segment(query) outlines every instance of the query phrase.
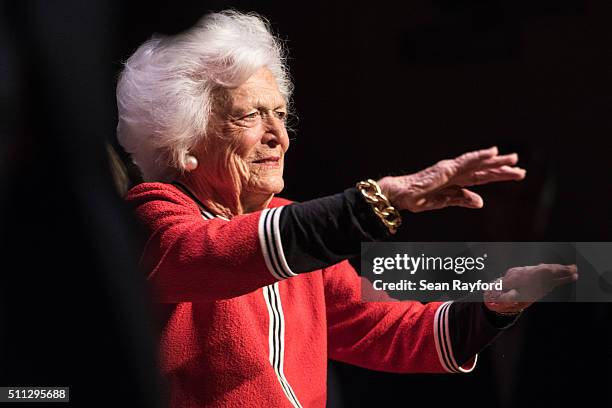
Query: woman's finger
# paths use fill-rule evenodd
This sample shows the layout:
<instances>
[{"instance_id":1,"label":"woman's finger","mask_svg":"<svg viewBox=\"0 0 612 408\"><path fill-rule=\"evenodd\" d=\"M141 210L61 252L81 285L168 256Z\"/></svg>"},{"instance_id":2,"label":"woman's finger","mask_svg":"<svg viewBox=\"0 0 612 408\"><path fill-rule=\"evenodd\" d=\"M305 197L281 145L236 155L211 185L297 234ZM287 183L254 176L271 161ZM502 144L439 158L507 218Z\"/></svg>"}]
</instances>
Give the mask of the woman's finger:
<instances>
[{"instance_id":1,"label":"woman's finger","mask_svg":"<svg viewBox=\"0 0 612 408\"><path fill-rule=\"evenodd\" d=\"M513 154L501 155L489 158L484 160L479 164L479 168L482 169L494 167L498 167L506 165L513 166L518 162L518 155L515 153L511 153Z\"/></svg>"},{"instance_id":2,"label":"woman's finger","mask_svg":"<svg viewBox=\"0 0 612 408\"><path fill-rule=\"evenodd\" d=\"M449 202L448 206L458 206L467 208L478 209L482 208L484 204L484 201L480 195L462 187L460 196L456 197Z\"/></svg>"},{"instance_id":3,"label":"woman's finger","mask_svg":"<svg viewBox=\"0 0 612 408\"><path fill-rule=\"evenodd\" d=\"M558 286L575 282L578 278L577 270L575 265L545 264L509 268L503 279L504 290L516 289L523 295L529 297L529 301L536 301L551 291Z\"/></svg>"},{"instance_id":4,"label":"woman's finger","mask_svg":"<svg viewBox=\"0 0 612 408\"><path fill-rule=\"evenodd\" d=\"M552 283L554 287L575 282L578 280L578 274L576 273L574 274L560 278L556 278L552 280Z\"/></svg>"},{"instance_id":5,"label":"woman's finger","mask_svg":"<svg viewBox=\"0 0 612 408\"><path fill-rule=\"evenodd\" d=\"M471 170L482 169L491 167L498 163L498 167L503 163L512 163L514 158L505 156L499 161L492 160L497 156L498 152L497 146L490 148L466 153L454 159L450 159L442 160L430 167L410 176L416 190L420 195L424 196L448 185L458 184L455 180L460 179Z\"/></svg>"},{"instance_id":6,"label":"woman's finger","mask_svg":"<svg viewBox=\"0 0 612 408\"><path fill-rule=\"evenodd\" d=\"M552 264L557 267L553 269L553 276L556 278L571 276L577 273L577 266L574 264L568 265L564 265Z\"/></svg>"},{"instance_id":7,"label":"woman's finger","mask_svg":"<svg viewBox=\"0 0 612 408\"><path fill-rule=\"evenodd\" d=\"M481 162L485 161L494 157L498 155L498 149L495 145L493 147L486 149L479 150L466 153L454 159L459 169L469 169L478 167Z\"/></svg>"},{"instance_id":8,"label":"woman's finger","mask_svg":"<svg viewBox=\"0 0 612 408\"><path fill-rule=\"evenodd\" d=\"M481 196L467 189L456 186L451 186L440 191L428 197L424 197L417 201L417 206L419 206L421 210L428 210L439 209L451 206L457 206L476 209L483 207L483 200Z\"/></svg>"},{"instance_id":9,"label":"woman's finger","mask_svg":"<svg viewBox=\"0 0 612 408\"><path fill-rule=\"evenodd\" d=\"M471 172L462 177L456 182L461 186L471 186L487 184L492 182L515 181L524 179L526 175L526 170L518 167L503 166L484 170L479 170Z\"/></svg>"},{"instance_id":10,"label":"woman's finger","mask_svg":"<svg viewBox=\"0 0 612 408\"><path fill-rule=\"evenodd\" d=\"M575 282L578 278L577 268L576 265L545 264L541 264L536 267L541 275L543 280L547 280L551 289L558 286Z\"/></svg>"}]
</instances>

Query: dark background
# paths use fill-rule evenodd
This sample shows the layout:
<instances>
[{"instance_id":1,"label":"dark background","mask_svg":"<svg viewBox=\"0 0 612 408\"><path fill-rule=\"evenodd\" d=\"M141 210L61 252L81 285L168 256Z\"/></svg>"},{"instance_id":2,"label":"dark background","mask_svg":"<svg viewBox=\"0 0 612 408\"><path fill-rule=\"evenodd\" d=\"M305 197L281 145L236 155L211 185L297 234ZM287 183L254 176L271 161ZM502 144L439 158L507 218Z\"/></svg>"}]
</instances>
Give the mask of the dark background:
<instances>
[{"instance_id":1,"label":"dark background","mask_svg":"<svg viewBox=\"0 0 612 408\"><path fill-rule=\"evenodd\" d=\"M486 206L478 211L455 208L417 215L405 214L405 226L395 239L411 241L609 241L612 224L610 85L610 58L612 51L611 6L608 0L418 0L393 3L341 1L336 2L186 1L39 1L0 2L0 137L0 266L0 385L70 385L72 406L91 406L159 406L159 381L153 368L155 343L144 283L135 268L137 236L131 217L113 188L104 142L113 139L116 120L114 89L121 62L154 32L175 33L188 27L207 11L234 7L243 11L256 11L268 17L289 48L291 73L296 85L293 141L287 160L285 197L300 201L337 192L364 178L411 172L472 149L498 145L502 153L518 152L528 177L522 182L478 187ZM612 311L609 304L535 304L482 355L478 368L470 375L395 375L331 363L329 407L405 406L419 404L436 407L454 404L489 407L612 406Z\"/></svg>"}]
</instances>

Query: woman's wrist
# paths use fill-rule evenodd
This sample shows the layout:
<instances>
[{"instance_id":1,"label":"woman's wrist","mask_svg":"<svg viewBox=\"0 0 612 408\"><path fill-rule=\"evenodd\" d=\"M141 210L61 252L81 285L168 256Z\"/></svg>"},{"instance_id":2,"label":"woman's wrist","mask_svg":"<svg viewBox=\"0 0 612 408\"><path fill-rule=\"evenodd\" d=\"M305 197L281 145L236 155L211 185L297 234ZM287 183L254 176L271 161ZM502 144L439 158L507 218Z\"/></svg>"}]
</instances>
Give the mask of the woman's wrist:
<instances>
[{"instance_id":1,"label":"woman's wrist","mask_svg":"<svg viewBox=\"0 0 612 408\"><path fill-rule=\"evenodd\" d=\"M371 209L389 231L391 234L395 234L402 222L402 218L399 212L391 203L387 196L383 192L379 184L375 181L371 179L359 182L355 185L362 195L366 202L370 205Z\"/></svg>"},{"instance_id":2,"label":"woman's wrist","mask_svg":"<svg viewBox=\"0 0 612 408\"><path fill-rule=\"evenodd\" d=\"M400 209L397 207L397 203L395 199L395 195L393 194L392 181L392 177L386 176L377 181L377 183L380 187L382 194L386 196L389 201L394 207Z\"/></svg>"}]
</instances>

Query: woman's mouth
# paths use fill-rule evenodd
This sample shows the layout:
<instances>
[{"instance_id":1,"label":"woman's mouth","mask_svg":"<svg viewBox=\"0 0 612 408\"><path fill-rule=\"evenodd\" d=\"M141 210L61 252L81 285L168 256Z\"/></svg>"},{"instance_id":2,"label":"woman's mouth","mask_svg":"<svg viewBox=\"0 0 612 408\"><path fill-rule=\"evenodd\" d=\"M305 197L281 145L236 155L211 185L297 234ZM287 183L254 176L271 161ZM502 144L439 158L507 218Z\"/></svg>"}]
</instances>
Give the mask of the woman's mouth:
<instances>
[{"instance_id":1,"label":"woman's mouth","mask_svg":"<svg viewBox=\"0 0 612 408\"><path fill-rule=\"evenodd\" d=\"M278 156L271 156L253 161L253 163L260 164L267 166L275 167L279 166L280 162L280 157Z\"/></svg>"}]
</instances>

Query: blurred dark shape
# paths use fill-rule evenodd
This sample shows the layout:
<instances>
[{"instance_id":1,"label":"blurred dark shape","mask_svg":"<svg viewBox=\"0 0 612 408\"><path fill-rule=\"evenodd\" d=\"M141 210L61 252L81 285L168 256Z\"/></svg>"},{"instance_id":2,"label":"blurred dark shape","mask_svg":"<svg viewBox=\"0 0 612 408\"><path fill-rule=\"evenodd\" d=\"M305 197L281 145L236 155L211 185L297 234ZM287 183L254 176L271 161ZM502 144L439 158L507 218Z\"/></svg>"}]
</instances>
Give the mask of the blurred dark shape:
<instances>
[{"instance_id":1,"label":"blurred dark shape","mask_svg":"<svg viewBox=\"0 0 612 408\"><path fill-rule=\"evenodd\" d=\"M0 18L0 85L2 112L0 168L0 248L3 265L0 269L0 386L70 386L71 406L96 407L161 407L160 383L155 365L156 350L143 276L138 271L131 217L113 185L104 142L114 134L115 123L113 47L118 40L113 17L121 5L104 1L81 2L14 1L2 3Z\"/></svg>"},{"instance_id":2,"label":"blurred dark shape","mask_svg":"<svg viewBox=\"0 0 612 408\"><path fill-rule=\"evenodd\" d=\"M605 270L607 271L603 271L599 278L598 283L603 292L608 294L612 294L612 270Z\"/></svg>"},{"instance_id":3,"label":"blurred dark shape","mask_svg":"<svg viewBox=\"0 0 612 408\"><path fill-rule=\"evenodd\" d=\"M130 187L130 178L127 169L126 164L121 159L116 151L114 147L107 143L106 146L110 168L116 190L120 197L124 197Z\"/></svg>"}]
</instances>

